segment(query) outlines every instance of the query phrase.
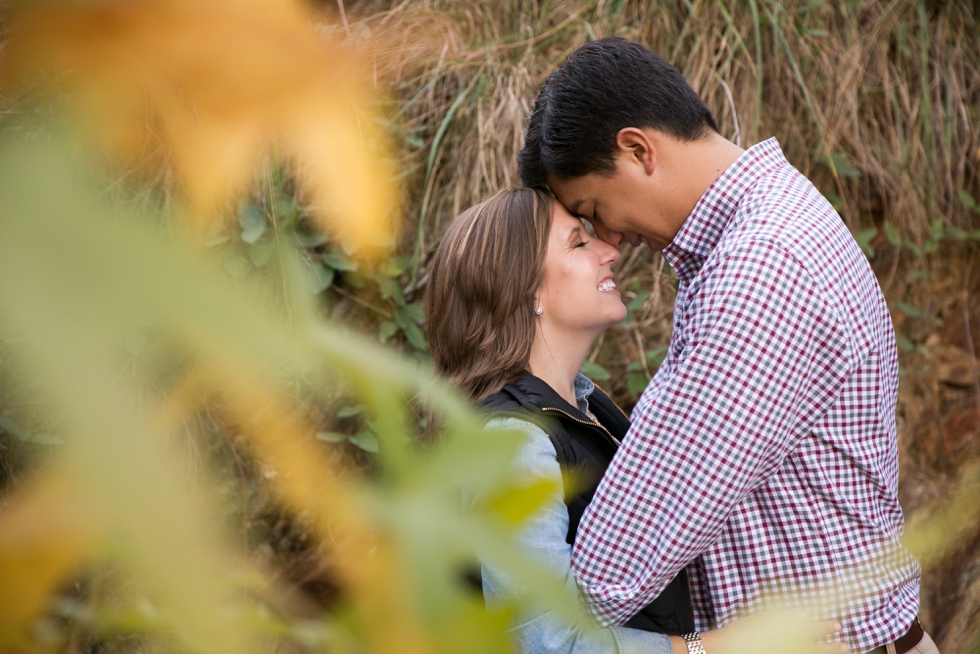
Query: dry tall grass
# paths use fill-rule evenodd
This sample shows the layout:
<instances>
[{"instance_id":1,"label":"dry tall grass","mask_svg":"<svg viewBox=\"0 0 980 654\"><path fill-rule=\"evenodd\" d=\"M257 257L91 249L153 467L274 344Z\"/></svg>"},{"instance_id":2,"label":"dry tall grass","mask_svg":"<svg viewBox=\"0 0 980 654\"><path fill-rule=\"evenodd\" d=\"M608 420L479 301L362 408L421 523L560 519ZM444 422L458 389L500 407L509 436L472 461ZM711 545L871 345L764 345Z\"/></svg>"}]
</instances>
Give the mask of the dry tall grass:
<instances>
[{"instance_id":1,"label":"dry tall grass","mask_svg":"<svg viewBox=\"0 0 980 654\"><path fill-rule=\"evenodd\" d=\"M348 14L358 13L377 37L411 39L415 50L391 58L378 53L379 74L394 90L398 123L405 131L404 161L412 190L410 217L422 224L423 250L430 248L445 221L498 188L516 181L515 157L529 105L548 73L576 46L592 38L615 34L634 39L663 54L683 73L712 109L725 135L745 147L775 135L791 161L834 201L848 225L855 230L890 222L911 238L922 239L936 217L952 225L969 226L971 218L956 191L963 189L976 195L980 135L975 128L980 104L980 41L973 3L860 0L841 2L726 0L543 2L402 2L382 11L381 3L369 0L346 7Z\"/></svg>"}]
</instances>

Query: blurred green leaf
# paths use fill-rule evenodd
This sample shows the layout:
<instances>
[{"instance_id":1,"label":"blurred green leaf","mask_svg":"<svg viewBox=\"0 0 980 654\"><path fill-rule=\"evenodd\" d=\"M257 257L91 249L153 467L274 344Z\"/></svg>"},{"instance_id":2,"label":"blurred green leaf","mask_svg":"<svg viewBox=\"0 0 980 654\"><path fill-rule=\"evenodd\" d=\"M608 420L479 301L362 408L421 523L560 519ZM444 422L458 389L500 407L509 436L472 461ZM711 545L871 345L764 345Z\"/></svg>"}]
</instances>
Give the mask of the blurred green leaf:
<instances>
[{"instance_id":1,"label":"blurred green leaf","mask_svg":"<svg viewBox=\"0 0 980 654\"><path fill-rule=\"evenodd\" d=\"M385 342L398 331L398 326L394 321L384 320L379 323L379 339L381 342Z\"/></svg>"},{"instance_id":2,"label":"blurred green leaf","mask_svg":"<svg viewBox=\"0 0 980 654\"><path fill-rule=\"evenodd\" d=\"M395 321L398 326L402 330L410 344L418 350L426 350L427 348L424 335L419 327L413 319L413 312L406 311L407 307L400 307L395 310L394 315Z\"/></svg>"},{"instance_id":3,"label":"blurred green leaf","mask_svg":"<svg viewBox=\"0 0 980 654\"><path fill-rule=\"evenodd\" d=\"M323 263L334 270L344 272L355 271L358 267L356 262L352 260L341 251L337 250L323 253L321 256Z\"/></svg>"},{"instance_id":4,"label":"blurred green leaf","mask_svg":"<svg viewBox=\"0 0 980 654\"><path fill-rule=\"evenodd\" d=\"M286 224L287 225L294 221L299 216L299 208L295 201L291 198L276 198L273 203L275 215L280 225Z\"/></svg>"},{"instance_id":5,"label":"blurred green leaf","mask_svg":"<svg viewBox=\"0 0 980 654\"><path fill-rule=\"evenodd\" d=\"M898 347L902 350L908 352L913 352L916 348L914 343L904 335L897 335L896 339Z\"/></svg>"},{"instance_id":6,"label":"blurred green leaf","mask_svg":"<svg viewBox=\"0 0 980 654\"><path fill-rule=\"evenodd\" d=\"M418 324L424 324L424 307L420 304L408 304L400 310L411 320Z\"/></svg>"},{"instance_id":7,"label":"blurred green leaf","mask_svg":"<svg viewBox=\"0 0 980 654\"><path fill-rule=\"evenodd\" d=\"M839 175L843 177L858 177L862 174L860 170L850 163L849 159L846 153L833 153L829 159L825 156L821 158L822 162L833 170Z\"/></svg>"},{"instance_id":8,"label":"blurred green leaf","mask_svg":"<svg viewBox=\"0 0 980 654\"><path fill-rule=\"evenodd\" d=\"M263 268L270 260L275 249L275 244L271 241L261 241L248 246L248 256L253 265L258 268Z\"/></svg>"},{"instance_id":9,"label":"blurred green leaf","mask_svg":"<svg viewBox=\"0 0 980 654\"><path fill-rule=\"evenodd\" d=\"M542 479L526 485L512 487L490 499L486 505L486 510L513 526L518 525L534 514L548 498L558 490L558 485L550 480Z\"/></svg>"},{"instance_id":10,"label":"blurred green leaf","mask_svg":"<svg viewBox=\"0 0 980 654\"><path fill-rule=\"evenodd\" d=\"M266 227L266 222L260 210L251 203L243 200L239 203L238 210L238 223L242 230L240 239L249 244L255 243L262 235L265 231Z\"/></svg>"},{"instance_id":11,"label":"blurred green leaf","mask_svg":"<svg viewBox=\"0 0 980 654\"><path fill-rule=\"evenodd\" d=\"M379 453L379 443L377 437L371 431L363 431L348 438L349 441L362 450L372 453Z\"/></svg>"},{"instance_id":12,"label":"blurred green leaf","mask_svg":"<svg viewBox=\"0 0 980 654\"><path fill-rule=\"evenodd\" d=\"M649 291L644 290L637 293L636 297L631 300L627 303L627 308L629 311L634 312L642 308L649 298Z\"/></svg>"},{"instance_id":13,"label":"blurred green leaf","mask_svg":"<svg viewBox=\"0 0 980 654\"><path fill-rule=\"evenodd\" d=\"M857 233L854 237L859 246L868 258L874 257L875 252L870 242L878 235L878 230L875 228L871 228Z\"/></svg>"},{"instance_id":14,"label":"blurred green leaf","mask_svg":"<svg viewBox=\"0 0 980 654\"><path fill-rule=\"evenodd\" d=\"M315 295L320 293L329 287L333 282L335 274L333 270L325 266L313 263L304 266L307 287L311 293Z\"/></svg>"},{"instance_id":15,"label":"blurred green leaf","mask_svg":"<svg viewBox=\"0 0 980 654\"><path fill-rule=\"evenodd\" d=\"M922 317L922 311L918 309L918 308L904 302L898 302L896 305L897 308L910 317L917 318Z\"/></svg>"},{"instance_id":16,"label":"blurred green leaf","mask_svg":"<svg viewBox=\"0 0 980 654\"><path fill-rule=\"evenodd\" d=\"M972 195L963 189L958 189L957 194L960 199L967 208L971 210L977 210L977 204Z\"/></svg>"},{"instance_id":17,"label":"blurred green leaf","mask_svg":"<svg viewBox=\"0 0 980 654\"><path fill-rule=\"evenodd\" d=\"M591 361L587 360L584 361L580 370L581 373L593 380L607 380L611 378L610 373L600 365Z\"/></svg>"},{"instance_id":18,"label":"blurred green leaf","mask_svg":"<svg viewBox=\"0 0 980 654\"><path fill-rule=\"evenodd\" d=\"M901 234L895 226L890 223L885 223L884 228L885 234L887 239L890 244L896 247L900 247L902 244L902 238Z\"/></svg>"},{"instance_id":19,"label":"blurred green leaf","mask_svg":"<svg viewBox=\"0 0 980 654\"><path fill-rule=\"evenodd\" d=\"M649 366L653 367L654 370L660 366L666 357L668 347L665 344L654 349L647 351L646 355L646 359Z\"/></svg>"},{"instance_id":20,"label":"blurred green leaf","mask_svg":"<svg viewBox=\"0 0 980 654\"><path fill-rule=\"evenodd\" d=\"M355 406L349 406L341 408L337 413L337 417L341 419L348 418L360 415L364 412L364 407L359 405Z\"/></svg>"},{"instance_id":21,"label":"blurred green leaf","mask_svg":"<svg viewBox=\"0 0 980 654\"><path fill-rule=\"evenodd\" d=\"M646 388L649 382L649 378L644 373L640 372L638 373L633 373L628 376L627 385L628 390L632 395L639 396Z\"/></svg>"},{"instance_id":22,"label":"blurred green leaf","mask_svg":"<svg viewBox=\"0 0 980 654\"><path fill-rule=\"evenodd\" d=\"M338 443L347 440L348 436L347 434L332 432L318 432L315 437L319 440L331 443Z\"/></svg>"},{"instance_id":23,"label":"blurred green leaf","mask_svg":"<svg viewBox=\"0 0 980 654\"><path fill-rule=\"evenodd\" d=\"M389 277L397 277L404 273L410 264L410 258L404 255L399 255L389 259L383 271L383 274Z\"/></svg>"},{"instance_id":24,"label":"blurred green leaf","mask_svg":"<svg viewBox=\"0 0 980 654\"><path fill-rule=\"evenodd\" d=\"M0 416L0 430L15 435L21 442L31 440L31 434L26 430L8 418Z\"/></svg>"},{"instance_id":25,"label":"blurred green leaf","mask_svg":"<svg viewBox=\"0 0 980 654\"><path fill-rule=\"evenodd\" d=\"M837 193L831 192L827 192L823 194L829 203L833 206L835 210L840 211L843 209L843 203L840 197Z\"/></svg>"},{"instance_id":26,"label":"blurred green leaf","mask_svg":"<svg viewBox=\"0 0 980 654\"><path fill-rule=\"evenodd\" d=\"M293 232L294 238L298 245L304 248L312 248L317 247L326 243L327 239L322 233L305 229L298 229Z\"/></svg>"},{"instance_id":27,"label":"blurred green leaf","mask_svg":"<svg viewBox=\"0 0 980 654\"><path fill-rule=\"evenodd\" d=\"M397 280L383 275L377 275L376 280L383 299L393 299L398 305L405 305L405 300L402 294L400 286Z\"/></svg>"},{"instance_id":28,"label":"blurred green leaf","mask_svg":"<svg viewBox=\"0 0 980 654\"><path fill-rule=\"evenodd\" d=\"M36 434L29 440L34 443L49 445L60 445L65 443L64 439L50 434Z\"/></svg>"}]
</instances>

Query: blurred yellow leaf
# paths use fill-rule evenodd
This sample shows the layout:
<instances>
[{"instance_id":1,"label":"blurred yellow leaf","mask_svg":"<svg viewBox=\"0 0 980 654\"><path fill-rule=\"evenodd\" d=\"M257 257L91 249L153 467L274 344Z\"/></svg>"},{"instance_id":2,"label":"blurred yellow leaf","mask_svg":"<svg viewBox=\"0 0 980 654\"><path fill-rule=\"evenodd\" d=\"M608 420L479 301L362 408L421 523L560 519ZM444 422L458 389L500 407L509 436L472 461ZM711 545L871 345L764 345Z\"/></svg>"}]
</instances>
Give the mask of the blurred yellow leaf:
<instances>
[{"instance_id":1,"label":"blurred yellow leaf","mask_svg":"<svg viewBox=\"0 0 980 654\"><path fill-rule=\"evenodd\" d=\"M507 488L505 492L491 499L486 506L487 511L501 518L509 525L515 525L519 524L535 513L548 498L557 490L558 486L553 480L541 479L533 483L525 486Z\"/></svg>"},{"instance_id":2,"label":"blurred yellow leaf","mask_svg":"<svg viewBox=\"0 0 980 654\"><path fill-rule=\"evenodd\" d=\"M308 201L319 227L353 249L391 247L394 235L392 178L386 142L359 76L359 62L351 48L341 48L324 41L311 26L308 14L293 2L235 2L231 0L149 0L135 3L120 0L95 3L46 3L42 7L23 9L14 15L0 75L4 87L37 79L38 73L53 75L112 161L150 173L165 163L173 167L187 196L196 232L203 237L215 215L223 214L233 198L245 190L269 150L294 158L298 186Z\"/></svg>"},{"instance_id":3,"label":"blurred yellow leaf","mask_svg":"<svg viewBox=\"0 0 980 654\"><path fill-rule=\"evenodd\" d=\"M25 627L43 611L50 594L80 562L93 546L99 526L97 518L75 501L69 482L59 477L50 476L37 484L23 489L18 496L10 499L0 515L0 633L13 638L23 634Z\"/></svg>"}]
</instances>

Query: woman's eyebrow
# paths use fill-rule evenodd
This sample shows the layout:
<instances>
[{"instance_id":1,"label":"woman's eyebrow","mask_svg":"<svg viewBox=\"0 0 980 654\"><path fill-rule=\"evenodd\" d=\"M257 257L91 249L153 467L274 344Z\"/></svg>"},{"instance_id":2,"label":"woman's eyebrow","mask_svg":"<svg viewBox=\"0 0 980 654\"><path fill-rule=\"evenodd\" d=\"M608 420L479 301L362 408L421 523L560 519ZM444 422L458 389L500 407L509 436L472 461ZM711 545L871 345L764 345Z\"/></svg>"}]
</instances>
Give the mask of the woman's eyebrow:
<instances>
[{"instance_id":1,"label":"woman's eyebrow","mask_svg":"<svg viewBox=\"0 0 980 654\"><path fill-rule=\"evenodd\" d=\"M570 230L567 239L567 243L570 244L574 241L581 238L582 228L583 227L577 226Z\"/></svg>"}]
</instances>

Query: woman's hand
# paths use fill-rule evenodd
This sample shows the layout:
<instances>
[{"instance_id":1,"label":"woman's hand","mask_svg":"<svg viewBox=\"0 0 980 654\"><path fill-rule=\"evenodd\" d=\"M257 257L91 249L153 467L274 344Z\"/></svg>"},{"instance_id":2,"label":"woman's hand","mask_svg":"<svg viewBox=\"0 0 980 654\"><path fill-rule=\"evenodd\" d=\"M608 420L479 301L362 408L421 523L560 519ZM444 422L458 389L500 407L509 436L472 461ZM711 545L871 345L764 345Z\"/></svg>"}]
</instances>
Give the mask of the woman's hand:
<instances>
[{"instance_id":1,"label":"woman's hand","mask_svg":"<svg viewBox=\"0 0 980 654\"><path fill-rule=\"evenodd\" d=\"M847 651L846 644L839 642L818 642L839 632L841 628L839 624L832 621L812 621L796 610L780 609L755 613L719 629L701 633L705 654L840 654ZM673 654L688 654L687 646L682 637L672 636Z\"/></svg>"}]
</instances>

